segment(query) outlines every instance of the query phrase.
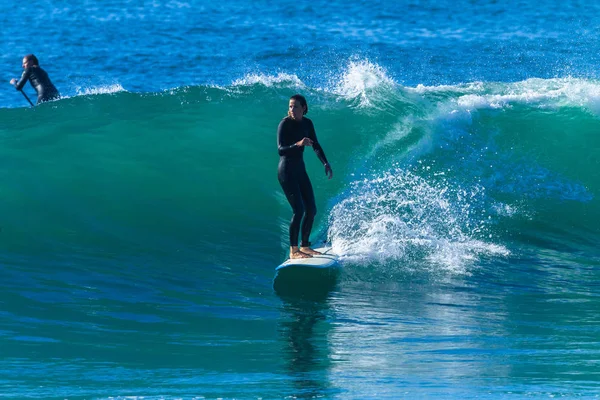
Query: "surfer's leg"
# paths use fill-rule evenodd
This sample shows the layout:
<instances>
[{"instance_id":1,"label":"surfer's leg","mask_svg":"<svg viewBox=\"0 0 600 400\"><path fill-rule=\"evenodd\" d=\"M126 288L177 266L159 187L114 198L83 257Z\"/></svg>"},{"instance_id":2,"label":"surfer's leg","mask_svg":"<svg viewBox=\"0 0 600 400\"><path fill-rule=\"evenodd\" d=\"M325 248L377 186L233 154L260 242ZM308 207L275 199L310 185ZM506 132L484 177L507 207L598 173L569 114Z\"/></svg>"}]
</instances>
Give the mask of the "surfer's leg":
<instances>
[{"instance_id":1,"label":"surfer's leg","mask_svg":"<svg viewBox=\"0 0 600 400\"><path fill-rule=\"evenodd\" d=\"M300 229L302 218L304 214L304 208L300 194L299 190L292 191L286 192L286 196L292 208L293 212L290 222L289 228L290 246L297 246Z\"/></svg>"},{"instance_id":2,"label":"surfer's leg","mask_svg":"<svg viewBox=\"0 0 600 400\"><path fill-rule=\"evenodd\" d=\"M292 219L291 219L289 227L290 251L290 258L294 259L301 258L310 258L312 256L299 250L298 245L298 239L302 218L304 214L304 206L301 192L296 173L288 167L286 169L286 164L280 162L278 172L278 179L286 197L293 211Z\"/></svg>"},{"instance_id":3,"label":"surfer's leg","mask_svg":"<svg viewBox=\"0 0 600 400\"><path fill-rule=\"evenodd\" d=\"M307 256L298 250L298 240L301 224L304 214L304 206L300 186L296 180L282 178L280 181L281 186L292 209L293 213L289 226L290 250L290 258L304 258L303 255Z\"/></svg>"},{"instance_id":4,"label":"surfer's leg","mask_svg":"<svg viewBox=\"0 0 600 400\"><path fill-rule=\"evenodd\" d=\"M302 217L304 214L304 208L299 189L297 192L293 192L288 196L286 191L286 194L288 200L292 206L293 212L292 218L290 222L289 232L290 242L290 259L307 258L312 257L311 253L298 248L298 239Z\"/></svg>"},{"instance_id":5,"label":"surfer's leg","mask_svg":"<svg viewBox=\"0 0 600 400\"><path fill-rule=\"evenodd\" d=\"M302 223L301 230L301 245L300 250L305 253L310 254L322 254L310 248L310 241L309 241L315 216L317 211L313 188L310 180L307 174L305 172L299 181L300 185L299 186L303 202L306 209Z\"/></svg>"}]
</instances>

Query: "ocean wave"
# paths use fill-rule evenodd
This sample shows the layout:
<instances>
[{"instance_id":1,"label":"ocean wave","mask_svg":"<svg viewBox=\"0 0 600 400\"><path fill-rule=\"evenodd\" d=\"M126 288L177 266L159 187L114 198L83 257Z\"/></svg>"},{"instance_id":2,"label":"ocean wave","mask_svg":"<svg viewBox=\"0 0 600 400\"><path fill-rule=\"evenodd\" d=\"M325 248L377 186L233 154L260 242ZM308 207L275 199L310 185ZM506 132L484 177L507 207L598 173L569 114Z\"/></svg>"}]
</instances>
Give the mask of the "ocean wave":
<instances>
[{"instance_id":1,"label":"ocean wave","mask_svg":"<svg viewBox=\"0 0 600 400\"><path fill-rule=\"evenodd\" d=\"M338 251L348 257L366 257L372 260L427 261L445 271L468 274L482 257L506 256L505 231L496 232L495 225L540 219L559 224L556 213L577 215L569 225L595 230L594 216L600 213L596 198L600 190L593 149L597 148L596 117L573 99L584 99L584 105L595 99L595 82L550 80L506 84L487 82L450 86L406 88L396 84L374 64L358 62L351 67L352 73L343 73L338 92L306 87L297 89L308 96L319 139L336 171L336 179L324 185L322 172L311 152L306 152L306 161L318 198L319 217ZM127 241L132 232L153 232L153 242L194 241L197 226L208 226L218 231L225 222L236 235L254 226L267 225L280 235L279 222L288 218L288 206L275 195L281 191L274 175L278 157L275 144L276 126L287 108L280 89L302 84L296 75L250 75L228 87L188 86L155 93L141 94L129 92L119 85L82 88L78 96L36 108L0 109L0 155L5 173L1 202L3 228L17 241L24 243L59 235L62 242L112 237L119 243ZM524 98L501 109L458 107L458 100L467 96L524 96L529 92L537 92L534 104ZM571 106L556 108L557 99ZM22 215L28 215L28 224L22 224Z\"/></svg>"},{"instance_id":2,"label":"ocean wave","mask_svg":"<svg viewBox=\"0 0 600 400\"><path fill-rule=\"evenodd\" d=\"M351 260L370 260L379 262L412 263L426 260L440 268L453 273L467 273L481 254L506 256L511 253L501 244L493 242L493 235L488 226L490 222L488 211L484 208L485 190L480 186L456 188L447 181L432 182L410 172L400 169L394 169L373 177L366 177L352 182L349 189L334 206L330 215L328 236L336 252Z\"/></svg>"},{"instance_id":3,"label":"ocean wave","mask_svg":"<svg viewBox=\"0 0 600 400\"><path fill-rule=\"evenodd\" d=\"M357 61L351 60L340 76L333 79L330 85L332 93L341 96L350 101L358 107L367 108L373 107L382 101L387 102L393 90L397 89L397 83L389 76L387 71L383 67L368 60L359 60Z\"/></svg>"},{"instance_id":4,"label":"ocean wave","mask_svg":"<svg viewBox=\"0 0 600 400\"><path fill-rule=\"evenodd\" d=\"M76 90L77 96L84 96L102 94L110 94L122 92L126 92L122 85L117 83L118 84L107 85L96 87L77 87Z\"/></svg>"},{"instance_id":5,"label":"ocean wave","mask_svg":"<svg viewBox=\"0 0 600 400\"><path fill-rule=\"evenodd\" d=\"M263 74L259 73L260 74L249 74L244 76L243 78L237 79L232 82L232 86L237 87L242 86L242 87L255 85L259 84L267 87L271 87L281 85L290 86L298 88L306 88L306 86L295 74L279 73L276 75Z\"/></svg>"}]
</instances>

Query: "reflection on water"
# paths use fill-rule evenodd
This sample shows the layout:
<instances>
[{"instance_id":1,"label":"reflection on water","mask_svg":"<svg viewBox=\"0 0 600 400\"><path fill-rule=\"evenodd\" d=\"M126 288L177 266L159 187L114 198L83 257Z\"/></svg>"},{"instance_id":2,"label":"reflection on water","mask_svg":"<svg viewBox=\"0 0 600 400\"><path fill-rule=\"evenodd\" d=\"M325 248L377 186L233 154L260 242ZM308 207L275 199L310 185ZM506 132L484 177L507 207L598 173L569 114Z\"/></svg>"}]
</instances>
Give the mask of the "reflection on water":
<instances>
[{"instance_id":1,"label":"reflection on water","mask_svg":"<svg viewBox=\"0 0 600 400\"><path fill-rule=\"evenodd\" d=\"M516 260L512 263L483 265L468 275L452 276L375 269L372 265L347 267L329 291L306 290L300 295L278 293L282 301L279 323L281 357L287 377L285 396L296 398L332 398L341 394L348 399L376 398L381 399L412 398L504 398L513 395L554 395L571 391L583 395L597 392L598 321L597 268L572 267L563 259L561 265L545 262L537 265L528 260Z\"/></svg>"},{"instance_id":2,"label":"reflection on water","mask_svg":"<svg viewBox=\"0 0 600 400\"><path fill-rule=\"evenodd\" d=\"M329 321L330 306L328 297L335 284L324 287L320 287L312 291L302 291L301 295L280 295L283 301L281 322L279 328L282 339L282 356L287 372L292 380L294 393L286 394L302 399L327 397L332 394L332 388L329 381L330 357L329 339L333 325Z\"/></svg>"},{"instance_id":3,"label":"reflection on water","mask_svg":"<svg viewBox=\"0 0 600 400\"><path fill-rule=\"evenodd\" d=\"M340 274L340 268L305 268L289 267L278 271L274 279L273 286L277 294L282 298L292 301L300 299L319 301L325 301L336 285Z\"/></svg>"}]
</instances>

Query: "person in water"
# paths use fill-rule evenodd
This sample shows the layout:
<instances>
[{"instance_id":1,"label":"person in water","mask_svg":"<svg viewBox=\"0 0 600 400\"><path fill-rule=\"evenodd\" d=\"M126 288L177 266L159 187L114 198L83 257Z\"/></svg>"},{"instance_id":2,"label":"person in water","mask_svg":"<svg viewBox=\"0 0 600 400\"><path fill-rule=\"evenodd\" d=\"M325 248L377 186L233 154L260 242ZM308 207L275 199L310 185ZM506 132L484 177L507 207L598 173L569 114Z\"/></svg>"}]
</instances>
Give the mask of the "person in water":
<instances>
[{"instance_id":1,"label":"person in water","mask_svg":"<svg viewBox=\"0 0 600 400\"><path fill-rule=\"evenodd\" d=\"M320 253L312 249L309 238L316 213L316 204L313 189L304 164L303 155L305 146L312 147L325 168L325 173L331 180L333 173L324 152L317 139L315 129L311 120L305 117L308 111L307 101L302 95L294 94L289 100L288 116L283 119L278 126L277 135L278 150L280 157L278 168L278 179L288 201L293 209L293 213L289 228L290 250L290 258L294 259L301 258L308 258ZM298 237L301 230L301 240L300 249L298 245Z\"/></svg>"},{"instance_id":2,"label":"person in water","mask_svg":"<svg viewBox=\"0 0 600 400\"><path fill-rule=\"evenodd\" d=\"M58 99L60 96L59 92L49 79L48 75L39 65L38 59L32 53L23 57L22 66L24 70L20 79L13 79L9 82L15 86L17 90L21 91L28 80L37 93L37 104L51 100Z\"/></svg>"}]
</instances>

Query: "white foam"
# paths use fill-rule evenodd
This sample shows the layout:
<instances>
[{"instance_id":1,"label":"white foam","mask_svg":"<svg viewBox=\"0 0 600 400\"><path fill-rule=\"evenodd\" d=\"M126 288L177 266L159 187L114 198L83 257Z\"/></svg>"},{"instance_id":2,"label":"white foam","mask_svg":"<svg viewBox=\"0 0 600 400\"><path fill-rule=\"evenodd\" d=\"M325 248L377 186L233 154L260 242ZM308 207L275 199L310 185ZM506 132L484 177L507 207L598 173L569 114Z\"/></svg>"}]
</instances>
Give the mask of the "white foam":
<instances>
[{"instance_id":1,"label":"white foam","mask_svg":"<svg viewBox=\"0 0 600 400\"><path fill-rule=\"evenodd\" d=\"M557 108L567 106L584 107L595 113L600 115L600 84L594 81L572 78L548 79L540 79L536 78L514 83L490 83L472 88L466 87L461 88L465 93L456 100L458 107L465 110L505 108L510 107L515 104L525 104L544 108L551 107Z\"/></svg>"},{"instance_id":2,"label":"white foam","mask_svg":"<svg viewBox=\"0 0 600 400\"><path fill-rule=\"evenodd\" d=\"M484 196L484 188L476 186L468 189L455 189L443 180L436 184L430 184L424 179L404 170L396 169L377 177L367 178L353 182L347 197L334 206L330 215L328 234L335 252L350 260L368 260L384 263L392 261L403 264L427 261L429 267L452 273L469 274L469 269L483 255L508 255L509 251L503 246L483 241L490 238L486 228L489 220L481 204Z\"/></svg>"},{"instance_id":3,"label":"white foam","mask_svg":"<svg viewBox=\"0 0 600 400\"><path fill-rule=\"evenodd\" d=\"M111 85L102 86L96 87L80 87L76 88L77 95L87 95L108 94L122 92L127 92L120 84L113 84Z\"/></svg>"},{"instance_id":4,"label":"white foam","mask_svg":"<svg viewBox=\"0 0 600 400\"><path fill-rule=\"evenodd\" d=\"M234 86L249 86L258 84L263 85L267 87L271 87L276 85L285 84L300 88L305 88L305 85L296 75L284 73L278 73L277 75L259 74L249 74L240 79L235 80L232 84Z\"/></svg>"},{"instance_id":5,"label":"white foam","mask_svg":"<svg viewBox=\"0 0 600 400\"><path fill-rule=\"evenodd\" d=\"M436 96L436 101L442 112L449 114L453 112L470 112L482 109L497 109L510 108L517 104L523 104L543 108L582 107L587 109L595 114L600 116L600 82L570 77L566 78L544 79L534 78L518 82L507 83L501 82L476 82L454 85L440 85L434 86L418 85L414 88L408 87L404 88L404 92L427 96ZM441 102L439 96L444 96Z\"/></svg>"},{"instance_id":6,"label":"white foam","mask_svg":"<svg viewBox=\"0 0 600 400\"><path fill-rule=\"evenodd\" d=\"M469 83L456 85L440 85L428 86L420 84L413 88L408 87L404 89L408 91L420 94L437 93L443 92L466 93L475 93L482 92L485 87L485 83L478 81Z\"/></svg>"},{"instance_id":7,"label":"white foam","mask_svg":"<svg viewBox=\"0 0 600 400\"><path fill-rule=\"evenodd\" d=\"M382 67L367 60L362 60L358 61L350 61L347 67L340 77L335 79L333 86L333 92L338 95L354 100L358 100L358 105L362 107L370 107L379 100L389 100L390 93L389 89L393 89L397 86L394 80L388 76L387 71Z\"/></svg>"}]
</instances>

